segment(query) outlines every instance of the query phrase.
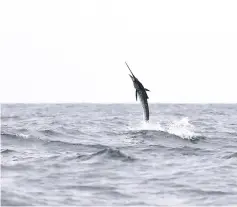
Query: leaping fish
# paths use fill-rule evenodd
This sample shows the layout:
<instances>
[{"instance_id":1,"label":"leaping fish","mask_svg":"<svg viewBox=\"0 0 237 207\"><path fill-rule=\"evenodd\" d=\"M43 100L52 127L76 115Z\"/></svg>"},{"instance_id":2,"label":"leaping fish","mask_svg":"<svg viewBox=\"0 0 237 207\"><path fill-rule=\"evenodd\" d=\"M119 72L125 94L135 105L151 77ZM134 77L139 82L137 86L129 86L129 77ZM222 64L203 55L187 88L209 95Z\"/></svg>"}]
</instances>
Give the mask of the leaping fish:
<instances>
[{"instance_id":1,"label":"leaping fish","mask_svg":"<svg viewBox=\"0 0 237 207\"><path fill-rule=\"evenodd\" d=\"M146 100L150 98L148 96L146 92L147 91L151 91L147 89L142 85L142 84L134 75L126 62L124 63L126 64L128 68L131 73L131 76L129 73L129 75L131 78L133 82L134 88L136 89L135 93L136 99L137 101L137 96L139 97L141 104L143 108L144 116L145 121L149 122L149 111L148 100Z\"/></svg>"}]
</instances>

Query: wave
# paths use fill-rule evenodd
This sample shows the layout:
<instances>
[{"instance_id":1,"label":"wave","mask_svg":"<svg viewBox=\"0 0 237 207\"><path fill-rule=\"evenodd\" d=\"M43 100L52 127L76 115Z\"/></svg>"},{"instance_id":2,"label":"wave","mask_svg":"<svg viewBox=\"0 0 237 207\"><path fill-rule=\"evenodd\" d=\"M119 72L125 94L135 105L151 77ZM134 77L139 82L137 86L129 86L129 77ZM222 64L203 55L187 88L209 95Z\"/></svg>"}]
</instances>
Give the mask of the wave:
<instances>
[{"instance_id":1,"label":"wave","mask_svg":"<svg viewBox=\"0 0 237 207\"><path fill-rule=\"evenodd\" d=\"M69 146L77 146L88 147L100 149L106 147L107 147L107 146L99 144L88 144L76 143L68 142L57 140L45 140L46 142L45 141L44 145L55 146L67 147L67 146L71 147Z\"/></svg>"},{"instance_id":2,"label":"wave","mask_svg":"<svg viewBox=\"0 0 237 207\"><path fill-rule=\"evenodd\" d=\"M213 151L211 150L199 148L191 146L185 146L181 147L169 148L168 150L171 152L179 153L183 155L193 155L200 156L201 154L206 155L208 153L213 153Z\"/></svg>"},{"instance_id":3,"label":"wave","mask_svg":"<svg viewBox=\"0 0 237 207\"><path fill-rule=\"evenodd\" d=\"M108 148L104 149L98 152L93 154L93 156L96 156L105 155L109 158L118 159L133 160L133 158L123 153L119 150L117 149Z\"/></svg>"},{"instance_id":4,"label":"wave","mask_svg":"<svg viewBox=\"0 0 237 207\"><path fill-rule=\"evenodd\" d=\"M5 132L1 132L1 135L4 136L10 137L13 138L20 138L27 139L31 138L40 139L38 138L42 136L40 134L44 135L41 137L49 137L53 136L57 137L61 136L72 137L71 135L62 133L55 130L47 129L40 130L36 131L39 132L38 136L37 136L30 134L26 134L27 130L25 129L21 129L19 130L25 133L17 133Z\"/></svg>"},{"instance_id":5,"label":"wave","mask_svg":"<svg viewBox=\"0 0 237 207\"><path fill-rule=\"evenodd\" d=\"M46 129L38 130L39 133L46 137L62 137L73 138L73 139L78 137L79 136L88 136L92 135L81 131L77 129L67 129L66 127L62 126L61 126L57 128L60 130L52 129Z\"/></svg>"},{"instance_id":6,"label":"wave","mask_svg":"<svg viewBox=\"0 0 237 207\"><path fill-rule=\"evenodd\" d=\"M97 158L104 159L114 160L127 161L133 161L136 159L132 157L125 154L119 150L117 149L113 149L108 147L106 148L101 150L97 152L93 153L89 155L77 155L77 159L78 158L82 161L90 160L93 159Z\"/></svg>"},{"instance_id":7,"label":"wave","mask_svg":"<svg viewBox=\"0 0 237 207\"><path fill-rule=\"evenodd\" d=\"M0 117L2 120L5 119L18 119L22 117L16 115L12 115L6 116L3 115L1 116Z\"/></svg>"},{"instance_id":8,"label":"wave","mask_svg":"<svg viewBox=\"0 0 237 207\"><path fill-rule=\"evenodd\" d=\"M1 149L1 153L4 154L12 153L13 152L17 152L15 150L7 149Z\"/></svg>"},{"instance_id":9,"label":"wave","mask_svg":"<svg viewBox=\"0 0 237 207\"><path fill-rule=\"evenodd\" d=\"M201 189L188 189L188 192L200 194L198 195L208 195L210 196L215 195L219 196L223 195L227 195L227 194L229 195L234 193L232 193L227 191L215 190L209 190L205 189L207 190Z\"/></svg>"},{"instance_id":10,"label":"wave","mask_svg":"<svg viewBox=\"0 0 237 207\"><path fill-rule=\"evenodd\" d=\"M58 136L63 135L63 134L54 130L48 129L43 129L45 130L41 130L37 131L47 136Z\"/></svg>"},{"instance_id":11,"label":"wave","mask_svg":"<svg viewBox=\"0 0 237 207\"><path fill-rule=\"evenodd\" d=\"M222 157L226 159L237 158L237 152L233 153L229 155Z\"/></svg>"},{"instance_id":12,"label":"wave","mask_svg":"<svg viewBox=\"0 0 237 207\"><path fill-rule=\"evenodd\" d=\"M78 148L78 147L82 149L86 148L103 149L107 147L106 145L98 144L89 144L76 142L70 139L67 139L70 141L62 140L50 140L49 138L41 136L36 136L29 134L17 133L1 132L2 139L5 136L9 141L9 137L10 138L14 140L18 140L21 145L22 141L31 143L34 142L39 142L45 146L52 147L56 147L60 149L66 149ZM44 133L54 134L54 131L52 130L43 130ZM69 138L73 136L67 135L65 135L65 138Z\"/></svg>"},{"instance_id":13,"label":"wave","mask_svg":"<svg viewBox=\"0 0 237 207\"><path fill-rule=\"evenodd\" d=\"M13 138L20 138L27 139L31 136L30 135L21 133L13 133L1 132L1 136L5 136Z\"/></svg>"}]
</instances>

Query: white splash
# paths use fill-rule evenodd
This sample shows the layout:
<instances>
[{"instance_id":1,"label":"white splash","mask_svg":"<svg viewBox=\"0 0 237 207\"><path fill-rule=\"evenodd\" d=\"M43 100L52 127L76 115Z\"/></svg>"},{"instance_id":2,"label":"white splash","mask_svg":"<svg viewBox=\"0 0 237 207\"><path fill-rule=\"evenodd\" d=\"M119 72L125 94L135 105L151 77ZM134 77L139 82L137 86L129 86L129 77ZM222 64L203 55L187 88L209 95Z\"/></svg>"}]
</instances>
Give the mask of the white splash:
<instances>
[{"instance_id":1,"label":"white splash","mask_svg":"<svg viewBox=\"0 0 237 207\"><path fill-rule=\"evenodd\" d=\"M198 135L195 133L195 129L194 125L192 125L189 121L188 117L185 117L180 120L172 122L169 126L168 124L167 131L168 133L173 134L185 139L191 139L196 136Z\"/></svg>"},{"instance_id":2,"label":"white splash","mask_svg":"<svg viewBox=\"0 0 237 207\"><path fill-rule=\"evenodd\" d=\"M164 131L164 128L162 128L159 122L155 123L148 122L142 121L140 122L139 122L135 124L130 124L130 126L128 126L128 128L130 131L145 130L149 130Z\"/></svg>"},{"instance_id":3,"label":"white splash","mask_svg":"<svg viewBox=\"0 0 237 207\"><path fill-rule=\"evenodd\" d=\"M129 130L153 130L167 132L170 134L172 134L180 137L184 139L191 139L196 136L198 136L199 135L195 133L195 126L190 123L188 117L185 117L179 120L170 121L170 120L163 121L161 125L161 122L156 122L156 123L149 121L151 122L145 122L143 121L134 125L129 127Z\"/></svg>"},{"instance_id":4,"label":"white splash","mask_svg":"<svg viewBox=\"0 0 237 207\"><path fill-rule=\"evenodd\" d=\"M18 136L26 139L29 138L29 135L23 134L24 133L20 133L15 136Z\"/></svg>"},{"instance_id":5,"label":"white splash","mask_svg":"<svg viewBox=\"0 0 237 207\"><path fill-rule=\"evenodd\" d=\"M165 130L161 125L159 122L155 123L149 122L142 122L141 125L143 130L154 130L161 131L165 131Z\"/></svg>"}]
</instances>

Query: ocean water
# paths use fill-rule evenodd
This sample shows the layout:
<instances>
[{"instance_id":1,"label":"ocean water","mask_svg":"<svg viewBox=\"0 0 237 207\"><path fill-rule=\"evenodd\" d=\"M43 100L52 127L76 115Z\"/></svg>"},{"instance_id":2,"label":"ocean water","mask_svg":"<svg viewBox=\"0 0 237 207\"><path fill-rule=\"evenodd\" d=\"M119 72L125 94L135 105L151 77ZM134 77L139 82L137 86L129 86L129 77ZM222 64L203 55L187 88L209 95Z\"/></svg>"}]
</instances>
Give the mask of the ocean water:
<instances>
[{"instance_id":1,"label":"ocean water","mask_svg":"<svg viewBox=\"0 0 237 207\"><path fill-rule=\"evenodd\" d=\"M21 104L7 105L1 105L1 205L12 205L71 206L164 206L232 206L237 205L237 105L220 105L210 104L204 105L150 104L150 124L142 122L143 116L142 107L138 104L31 104Z\"/></svg>"}]
</instances>

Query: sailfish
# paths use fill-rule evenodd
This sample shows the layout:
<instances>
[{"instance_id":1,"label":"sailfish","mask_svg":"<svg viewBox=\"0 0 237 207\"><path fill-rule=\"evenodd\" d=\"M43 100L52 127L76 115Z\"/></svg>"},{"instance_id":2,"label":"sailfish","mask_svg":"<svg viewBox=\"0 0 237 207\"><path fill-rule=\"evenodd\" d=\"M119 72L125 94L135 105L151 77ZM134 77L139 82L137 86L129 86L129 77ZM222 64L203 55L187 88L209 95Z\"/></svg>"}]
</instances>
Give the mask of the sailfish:
<instances>
[{"instance_id":1,"label":"sailfish","mask_svg":"<svg viewBox=\"0 0 237 207\"><path fill-rule=\"evenodd\" d=\"M136 100L137 102L137 97L139 97L143 110L144 118L147 123L149 120L149 111L148 100L149 98L147 94L147 91L151 91L147 89L142 85L142 84L135 76L132 72L127 63L125 61L125 63L127 66L131 74L128 75L132 78L130 79L132 79L135 90L135 94Z\"/></svg>"}]
</instances>

